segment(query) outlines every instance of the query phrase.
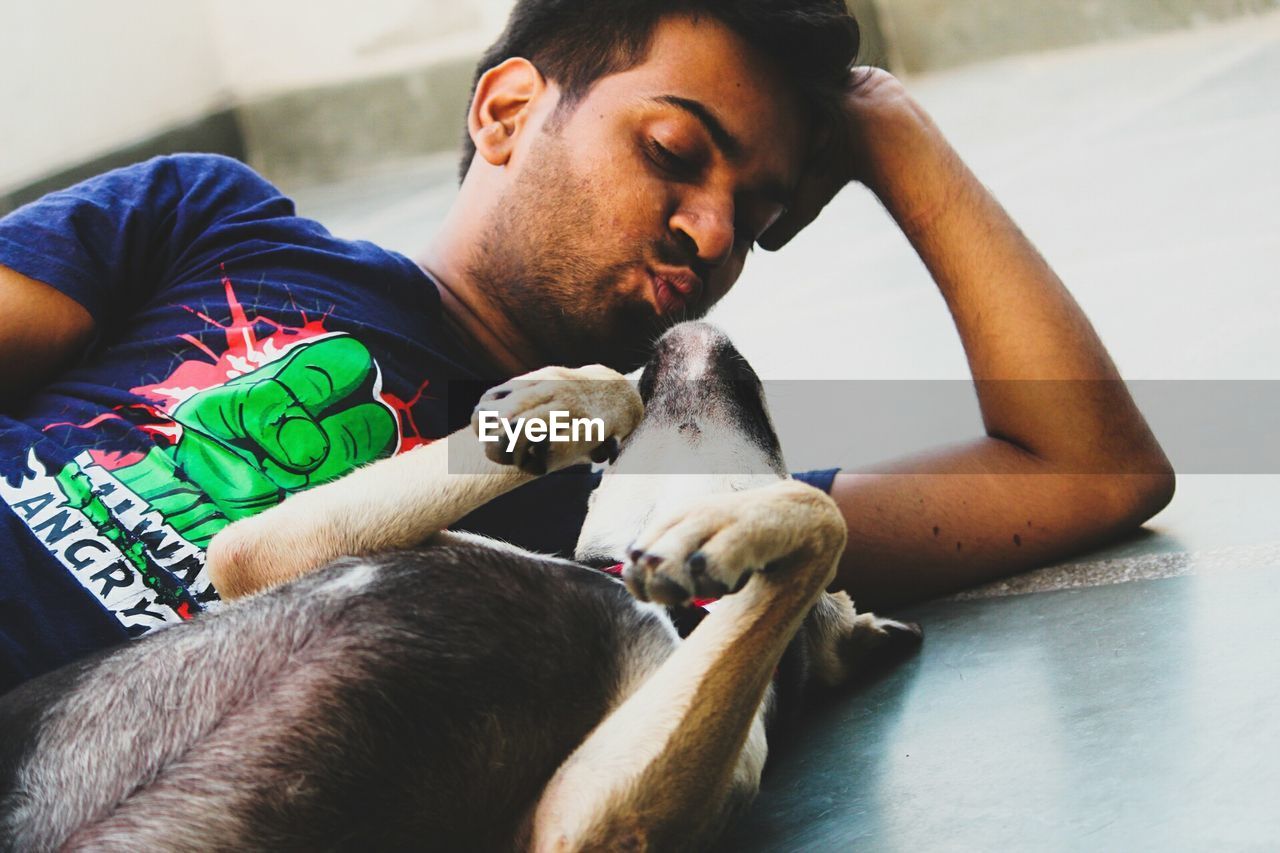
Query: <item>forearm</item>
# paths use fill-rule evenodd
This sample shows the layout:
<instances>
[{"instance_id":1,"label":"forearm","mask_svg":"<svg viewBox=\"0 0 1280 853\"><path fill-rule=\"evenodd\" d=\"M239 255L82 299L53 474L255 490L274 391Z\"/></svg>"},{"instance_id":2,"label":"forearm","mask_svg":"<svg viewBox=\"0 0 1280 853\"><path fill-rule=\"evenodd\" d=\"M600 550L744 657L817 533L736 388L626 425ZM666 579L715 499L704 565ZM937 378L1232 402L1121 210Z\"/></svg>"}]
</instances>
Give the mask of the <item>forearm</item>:
<instances>
[{"instance_id":1,"label":"forearm","mask_svg":"<svg viewBox=\"0 0 1280 853\"><path fill-rule=\"evenodd\" d=\"M75 301L51 287L0 264L0 408L28 392L82 350L92 336L94 325L89 313Z\"/></svg>"},{"instance_id":2,"label":"forearm","mask_svg":"<svg viewBox=\"0 0 1280 853\"><path fill-rule=\"evenodd\" d=\"M838 474L831 491L847 523L848 545L837 571L835 588L847 590L861 610L883 610L945 594L1088 551L1133 530L1154 513L1165 500L1152 489L1144 490L1116 488L1115 479L1094 474L1035 473L1046 466L1004 440L982 438L887 464L876 471ZM1153 475L1130 475L1122 479L1145 480Z\"/></svg>"}]
</instances>

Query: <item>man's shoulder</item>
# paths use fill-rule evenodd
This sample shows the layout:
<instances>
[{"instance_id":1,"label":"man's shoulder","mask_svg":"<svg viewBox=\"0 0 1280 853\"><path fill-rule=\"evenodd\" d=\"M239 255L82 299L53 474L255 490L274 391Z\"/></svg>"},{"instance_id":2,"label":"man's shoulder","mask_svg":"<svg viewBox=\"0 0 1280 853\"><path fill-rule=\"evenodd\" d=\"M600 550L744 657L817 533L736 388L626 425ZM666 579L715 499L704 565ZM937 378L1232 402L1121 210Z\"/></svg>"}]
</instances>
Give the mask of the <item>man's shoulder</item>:
<instances>
[{"instance_id":1,"label":"man's shoulder","mask_svg":"<svg viewBox=\"0 0 1280 853\"><path fill-rule=\"evenodd\" d=\"M179 174L203 175L207 174L257 182L269 186L273 186L249 165L231 156L213 153L192 153L184 152L156 156L129 168L137 168L145 170L156 170L167 169Z\"/></svg>"},{"instance_id":2,"label":"man's shoulder","mask_svg":"<svg viewBox=\"0 0 1280 853\"><path fill-rule=\"evenodd\" d=\"M55 191L20 209L4 221L13 228L86 219L85 211L94 211L88 218L117 231L127 222L158 224L171 218L176 211L184 211L193 223L250 209L276 216L294 214L293 203L276 187L245 163L228 156L198 153L180 153L159 156L100 173L67 188Z\"/></svg>"},{"instance_id":3,"label":"man's shoulder","mask_svg":"<svg viewBox=\"0 0 1280 853\"><path fill-rule=\"evenodd\" d=\"M237 194L267 199L283 199L285 195L280 190L247 164L232 157L218 154L202 153L179 153L156 157L132 167L153 177L165 176L190 191L203 187L232 188Z\"/></svg>"}]
</instances>

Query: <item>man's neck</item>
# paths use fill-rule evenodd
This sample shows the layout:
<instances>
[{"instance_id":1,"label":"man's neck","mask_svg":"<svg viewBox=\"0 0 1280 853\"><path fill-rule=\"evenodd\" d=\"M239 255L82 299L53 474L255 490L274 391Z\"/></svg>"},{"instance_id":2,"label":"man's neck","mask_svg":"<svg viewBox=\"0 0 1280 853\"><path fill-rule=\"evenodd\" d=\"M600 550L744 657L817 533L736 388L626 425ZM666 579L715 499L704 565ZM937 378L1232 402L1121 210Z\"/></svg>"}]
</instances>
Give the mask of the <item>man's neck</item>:
<instances>
[{"instance_id":1,"label":"man's neck","mask_svg":"<svg viewBox=\"0 0 1280 853\"><path fill-rule=\"evenodd\" d=\"M545 365L545 360L539 357L512 321L470 278L460 252L445 232L428 250L418 255L417 262L437 284L445 320L474 354L485 362L485 368L496 371L503 377L520 375Z\"/></svg>"}]
</instances>

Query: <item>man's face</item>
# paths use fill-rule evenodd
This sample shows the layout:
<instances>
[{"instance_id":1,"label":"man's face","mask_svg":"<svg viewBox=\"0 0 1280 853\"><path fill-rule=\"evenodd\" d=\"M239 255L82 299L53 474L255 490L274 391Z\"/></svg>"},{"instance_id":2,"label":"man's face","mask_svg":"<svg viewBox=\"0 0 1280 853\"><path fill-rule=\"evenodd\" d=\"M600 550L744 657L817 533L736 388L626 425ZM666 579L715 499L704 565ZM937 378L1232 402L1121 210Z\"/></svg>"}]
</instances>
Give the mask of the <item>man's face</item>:
<instances>
[{"instance_id":1,"label":"man's face","mask_svg":"<svg viewBox=\"0 0 1280 853\"><path fill-rule=\"evenodd\" d=\"M808 127L803 112L767 61L729 30L708 17L696 22L679 16L658 24L646 61L632 69L600 79L569 113L527 128L509 164L510 180L494 209L493 220L472 259L470 272L500 304L545 359L567 365L600 362L628 370L647 360L651 344L662 330L681 320L702 316L733 285L756 238L780 215L799 176Z\"/></svg>"}]
</instances>

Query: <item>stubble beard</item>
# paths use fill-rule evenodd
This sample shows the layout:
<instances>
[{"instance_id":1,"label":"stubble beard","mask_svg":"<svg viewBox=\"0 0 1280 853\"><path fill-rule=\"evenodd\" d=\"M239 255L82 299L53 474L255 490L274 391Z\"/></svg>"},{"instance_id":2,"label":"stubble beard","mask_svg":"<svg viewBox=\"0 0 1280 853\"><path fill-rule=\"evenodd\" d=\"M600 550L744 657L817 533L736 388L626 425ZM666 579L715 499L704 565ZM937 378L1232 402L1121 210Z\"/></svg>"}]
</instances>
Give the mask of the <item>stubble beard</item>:
<instances>
[{"instance_id":1,"label":"stubble beard","mask_svg":"<svg viewBox=\"0 0 1280 853\"><path fill-rule=\"evenodd\" d=\"M498 215L479 241L468 270L470 277L518 329L546 363L567 366L602 363L626 373L647 361L653 343L667 324L657 317L650 303L621 294L622 277L639 269L645 258L644 245L613 253L620 259L608 263L588 253L591 246L609 246L614 235L598 233L608 218L601 213L600 193L604 190L573 173L565 145L554 137L544 137L530 157L538 166L524 175L498 202Z\"/></svg>"}]
</instances>

